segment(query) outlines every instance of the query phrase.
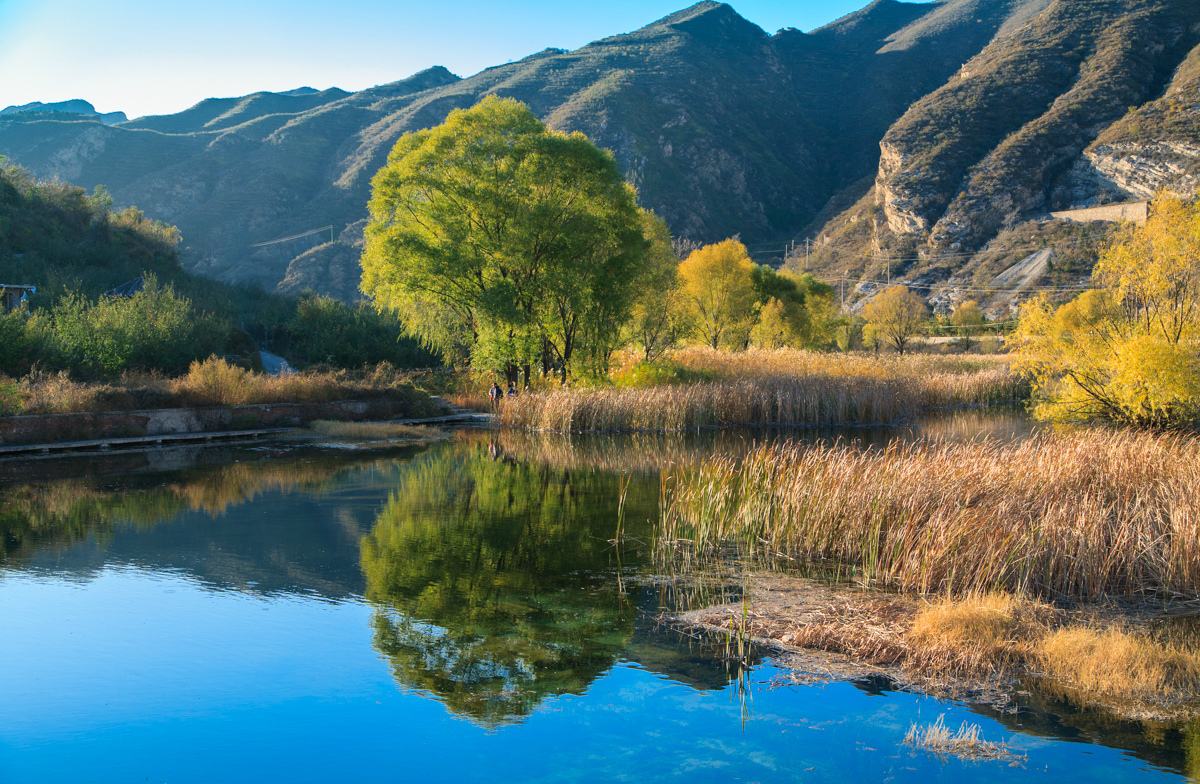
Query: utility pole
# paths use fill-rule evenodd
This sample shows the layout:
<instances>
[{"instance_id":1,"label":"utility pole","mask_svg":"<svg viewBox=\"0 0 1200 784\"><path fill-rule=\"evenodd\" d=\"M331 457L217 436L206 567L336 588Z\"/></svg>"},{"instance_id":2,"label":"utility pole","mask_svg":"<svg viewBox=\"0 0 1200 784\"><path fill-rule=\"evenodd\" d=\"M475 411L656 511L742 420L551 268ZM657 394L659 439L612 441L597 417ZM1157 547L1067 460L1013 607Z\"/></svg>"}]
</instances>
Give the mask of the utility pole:
<instances>
[{"instance_id":1,"label":"utility pole","mask_svg":"<svg viewBox=\"0 0 1200 784\"><path fill-rule=\"evenodd\" d=\"M811 249L811 238L806 238L805 243L806 251L804 269L805 272L807 272L809 265L810 261Z\"/></svg>"},{"instance_id":2,"label":"utility pole","mask_svg":"<svg viewBox=\"0 0 1200 784\"><path fill-rule=\"evenodd\" d=\"M842 275L840 288L841 290L841 308L843 312L845 309L845 290L846 278L845 274Z\"/></svg>"}]
</instances>

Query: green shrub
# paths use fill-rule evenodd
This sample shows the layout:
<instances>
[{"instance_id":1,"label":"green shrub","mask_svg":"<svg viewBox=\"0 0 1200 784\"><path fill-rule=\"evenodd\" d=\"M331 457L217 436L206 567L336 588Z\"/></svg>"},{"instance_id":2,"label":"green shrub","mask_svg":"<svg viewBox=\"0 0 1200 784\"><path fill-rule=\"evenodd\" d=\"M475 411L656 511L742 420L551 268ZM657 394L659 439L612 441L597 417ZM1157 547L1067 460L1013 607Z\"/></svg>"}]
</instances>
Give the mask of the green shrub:
<instances>
[{"instance_id":1,"label":"green shrub","mask_svg":"<svg viewBox=\"0 0 1200 784\"><path fill-rule=\"evenodd\" d=\"M695 383L714 380L717 376L712 372L690 369L671 361L658 361L654 362L640 362L623 369L613 375L612 380L616 386L624 388L638 388Z\"/></svg>"},{"instance_id":2,"label":"green shrub","mask_svg":"<svg viewBox=\"0 0 1200 784\"><path fill-rule=\"evenodd\" d=\"M281 348L292 361L301 364L323 364L343 368L361 368L386 362L397 367L430 367L438 364L436 359L411 339L403 337L403 326L393 314L380 314L366 305L350 306L332 298L316 295L308 295L297 301L295 313L287 323Z\"/></svg>"},{"instance_id":3,"label":"green shrub","mask_svg":"<svg viewBox=\"0 0 1200 784\"><path fill-rule=\"evenodd\" d=\"M23 308L9 313L0 313L0 373L19 377L28 371L39 352L35 333L29 329L29 313Z\"/></svg>"},{"instance_id":4,"label":"green shrub","mask_svg":"<svg viewBox=\"0 0 1200 784\"><path fill-rule=\"evenodd\" d=\"M194 359L222 352L228 343L231 329L227 323L211 315L196 312L189 300L178 295L171 286L160 286L154 275L146 275L144 289L131 297L105 297L94 303L79 294L69 294L58 301L49 312L35 315L30 326L46 343L44 362L49 365L71 370L88 377L114 377L127 370L154 370L170 373L182 372Z\"/></svg>"},{"instance_id":5,"label":"green shrub","mask_svg":"<svg viewBox=\"0 0 1200 784\"><path fill-rule=\"evenodd\" d=\"M0 375L0 416L9 416L21 413L23 409L23 401L19 384L8 378Z\"/></svg>"}]
</instances>

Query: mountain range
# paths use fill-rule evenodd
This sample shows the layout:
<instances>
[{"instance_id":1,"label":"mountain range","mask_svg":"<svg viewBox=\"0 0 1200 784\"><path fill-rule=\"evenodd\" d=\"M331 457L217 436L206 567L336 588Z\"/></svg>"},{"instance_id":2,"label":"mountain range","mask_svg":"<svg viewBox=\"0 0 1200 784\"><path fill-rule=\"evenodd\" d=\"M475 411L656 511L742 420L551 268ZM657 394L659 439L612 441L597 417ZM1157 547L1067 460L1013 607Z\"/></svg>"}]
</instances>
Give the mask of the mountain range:
<instances>
[{"instance_id":1,"label":"mountain range","mask_svg":"<svg viewBox=\"0 0 1200 784\"><path fill-rule=\"evenodd\" d=\"M663 215L676 235L707 242L738 234L761 260L782 261L789 243L811 239L788 262L857 284L887 276L970 290L1043 248L1055 248L1059 260L1033 278L1085 274L1093 234L1044 220L1050 211L1141 199L1164 187L1193 191L1200 183L1200 4L1194 0L946 0L929 4L876 0L860 11L809 33L787 28L770 35L722 3L703 2L637 30L569 51L550 49L463 79L440 67L362 91L302 89L204 101L180 113L112 123L97 115L23 111L0 114L0 152L42 177L108 188L117 203L133 204L183 230L186 266L209 276L289 291L313 289L352 299L356 294L358 255L370 179L400 134L439 123L449 112L493 93L521 99L554 128L582 131L613 152L645 204Z\"/></svg>"},{"instance_id":2,"label":"mountain range","mask_svg":"<svg viewBox=\"0 0 1200 784\"><path fill-rule=\"evenodd\" d=\"M82 119L93 120L110 125L127 122L129 117L123 112L99 113L90 102L80 99L75 99L52 103L34 102L22 105L9 106L0 110L0 117L8 116L10 119L16 115L24 115L23 119L29 119L31 115L35 117L42 116L48 119L54 119L65 116Z\"/></svg>"}]
</instances>

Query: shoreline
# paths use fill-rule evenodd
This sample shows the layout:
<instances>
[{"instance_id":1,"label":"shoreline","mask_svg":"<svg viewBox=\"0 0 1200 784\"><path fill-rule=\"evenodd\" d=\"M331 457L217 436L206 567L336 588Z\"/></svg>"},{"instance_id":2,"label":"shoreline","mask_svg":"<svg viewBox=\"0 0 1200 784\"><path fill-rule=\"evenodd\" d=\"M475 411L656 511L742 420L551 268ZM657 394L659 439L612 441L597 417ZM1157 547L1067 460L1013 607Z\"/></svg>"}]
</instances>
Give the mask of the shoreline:
<instances>
[{"instance_id":1,"label":"shoreline","mask_svg":"<svg viewBox=\"0 0 1200 784\"><path fill-rule=\"evenodd\" d=\"M883 677L898 690L919 692L933 697L984 705L1003 713L1017 710L1022 696L1035 689L1071 703L1080 710L1095 710L1119 720L1177 723L1200 717L1200 695L1192 693L1139 698L1115 696L1087 689L1051 675L1032 652L1039 641L1019 635L1004 640L1005 650L976 658L973 640L922 640L911 633L923 610L938 606L935 600L776 574L748 575L743 586L745 600L712 604L664 616L666 620L687 633L724 637L728 659L754 645L789 673L795 683L857 682ZM1146 603L1139 606L1110 603L1063 607L1031 602L1029 606L1042 618L1038 627L1044 634L1110 626L1149 638L1157 625L1200 611L1193 603L1185 603L1192 613L1165 612Z\"/></svg>"},{"instance_id":2,"label":"shoreline","mask_svg":"<svg viewBox=\"0 0 1200 784\"><path fill-rule=\"evenodd\" d=\"M108 411L20 415L0 418L0 449L13 452L53 449L76 442L130 441L143 440L152 444L157 440L190 436L202 437L253 431L281 431L299 428L318 420L354 422L369 421L398 421L407 424L433 424L434 420L463 415L444 402L432 397L415 402L410 396L319 402L291 402L216 406L159 408L129 411Z\"/></svg>"}]
</instances>

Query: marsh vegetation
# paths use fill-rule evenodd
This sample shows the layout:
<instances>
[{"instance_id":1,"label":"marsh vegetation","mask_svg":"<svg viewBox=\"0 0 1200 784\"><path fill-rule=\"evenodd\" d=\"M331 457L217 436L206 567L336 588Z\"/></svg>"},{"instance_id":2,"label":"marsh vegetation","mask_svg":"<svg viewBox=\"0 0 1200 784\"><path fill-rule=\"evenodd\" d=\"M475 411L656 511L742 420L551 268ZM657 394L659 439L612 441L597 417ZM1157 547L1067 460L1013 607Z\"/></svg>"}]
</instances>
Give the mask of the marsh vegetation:
<instances>
[{"instance_id":1,"label":"marsh vegetation","mask_svg":"<svg viewBox=\"0 0 1200 784\"><path fill-rule=\"evenodd\" d=\"M1018 405L1029 388L1001 362L987 357L909 356L877 360L868 356L818 353L791 349L757 350L735 353L704 349L689 349L674 353L668 363L660 363L654 373L638 372L640 367L616 376L618 383L628 379L629 387L548 390L505 400L498 412L503 427L558 432L681 432L724 427L762 427L795 428L899 423L934 411L977 407Z\"/></svg>"}]
</instances>

